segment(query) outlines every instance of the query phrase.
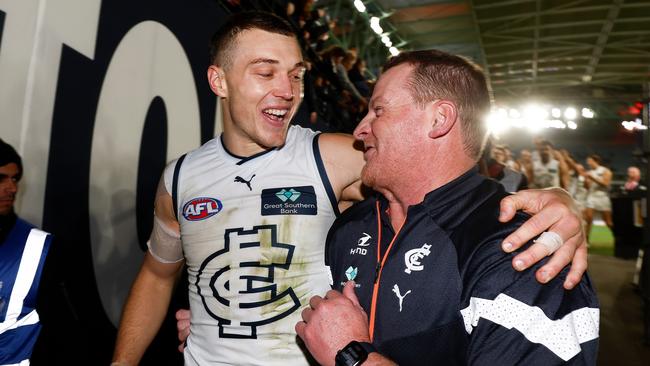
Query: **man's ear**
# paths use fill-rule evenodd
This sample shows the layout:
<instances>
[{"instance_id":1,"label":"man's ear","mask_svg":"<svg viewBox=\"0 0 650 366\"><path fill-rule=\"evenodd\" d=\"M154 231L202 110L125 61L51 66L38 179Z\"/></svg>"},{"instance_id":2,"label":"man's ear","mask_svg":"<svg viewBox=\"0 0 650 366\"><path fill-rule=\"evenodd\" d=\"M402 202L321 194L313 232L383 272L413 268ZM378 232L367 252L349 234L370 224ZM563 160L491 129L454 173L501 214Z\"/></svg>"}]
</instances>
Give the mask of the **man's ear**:
<instances>
[{"instance_id":1,"label":"man's ear","mask_svg":"<svg viewBox=\"0 0 650 366\"><path fill-rule=\"evenodd\" d=\"M446 135L452 129L458 118L458 112L455 104L449 101L443 100L441 101L436 101L432 103L431 108L433 108L433 120L431 123L431 128L428 135L429 137L434 139Z\"/></svg>"},{"instance_id":2,"label":"man's ear","mask_svg":"<svg viewBox=\"0 0 650 366\"><path fill-rule=\"evenodd\" d=\"M210 65L207 71L207 74L209 85L213 92L218 96L223 98L227 98L228 94L227 89L227 85L225 79L225 74L222 68L215 65Z\"/></svg>"}]
</instances>

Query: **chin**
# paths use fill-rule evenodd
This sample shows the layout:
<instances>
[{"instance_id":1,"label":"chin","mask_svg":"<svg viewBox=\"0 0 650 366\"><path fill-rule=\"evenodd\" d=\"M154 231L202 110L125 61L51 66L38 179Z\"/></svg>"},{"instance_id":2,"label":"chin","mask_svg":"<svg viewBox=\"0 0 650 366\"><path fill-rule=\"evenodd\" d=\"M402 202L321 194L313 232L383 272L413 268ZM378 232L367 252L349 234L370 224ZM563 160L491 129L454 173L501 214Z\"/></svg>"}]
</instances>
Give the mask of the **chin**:
<instances>
[{"instance_id":1,"label":"chin","mask_svg":"<svg viewBox=\"0 0 650 366\"><path fill-rule=\"evenodd\" d=\"M286 142L287 135L287 131L285 130L281 132L276 132L265 136L262 142L262 145L269 148L275 148L283 146Z\"/></svg>"},{"instance_id":2,"label":"chin","mask_svg":"<svg viewBox=\"0 0 650 366\"><path fill-rule=\"evenodd\" d=\"M374 189L375 185L377 181L376 176L368 169L367 168L365 165L361 173L361 179L362 183L366 186Z\"/></svg>"}]
</instances>

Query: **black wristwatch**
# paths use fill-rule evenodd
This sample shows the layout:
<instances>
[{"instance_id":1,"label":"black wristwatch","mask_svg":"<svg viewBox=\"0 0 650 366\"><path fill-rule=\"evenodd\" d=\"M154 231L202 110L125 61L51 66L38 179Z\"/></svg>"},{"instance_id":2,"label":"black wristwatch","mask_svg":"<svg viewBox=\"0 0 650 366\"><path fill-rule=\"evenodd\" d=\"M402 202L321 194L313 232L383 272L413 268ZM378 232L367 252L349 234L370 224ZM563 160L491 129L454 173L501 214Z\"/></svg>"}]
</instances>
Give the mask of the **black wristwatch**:
<instances>
[{"instance_id":1,"label":"black wristwatch","mask_svg":"<svg viewBox=\"0 0 650 366\"><path fill-rule=\"evenodd\" d=\"M335 359L335 366L353 366L360 365L368 358L368 354L374 352L378 352L375 348L371 343L363 342L352 341L342 349L337 352Z\"/></svg>"}]
</instances>

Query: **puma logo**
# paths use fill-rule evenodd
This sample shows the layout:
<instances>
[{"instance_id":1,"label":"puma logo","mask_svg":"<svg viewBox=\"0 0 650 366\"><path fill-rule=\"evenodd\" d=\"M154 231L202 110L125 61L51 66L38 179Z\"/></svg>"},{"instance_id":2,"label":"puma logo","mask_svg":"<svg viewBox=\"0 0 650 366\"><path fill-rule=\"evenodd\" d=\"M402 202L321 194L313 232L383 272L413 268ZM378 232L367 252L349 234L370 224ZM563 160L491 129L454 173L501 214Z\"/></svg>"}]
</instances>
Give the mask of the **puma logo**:
<instances>
[{"instance_id":1,"label":"puma logo","mask_svg":"<svg viewBox=\"0 0 650 366\"><path fill-rule=\"evenodd\" d=\"M395 284L392 290L396 295L399 301L399 305L400 313L402 310L402 306L403 300L410 292L411 294L411 290L409 290L403 295L400 294L400 290L397 284Z\"/></svg>"},{"instance_id":2,"label":"puma logo","mask_svg":"<svg viewBox=\"0 0 650 366\"><path fill-rule=\"evenodd\" d=\"M246 184L250 191L252 191L252 188L250 183L255 176L255 174L254 173L248 181L243 178L239 176L236 176L234 180L234 182L242 183Z\"/></svg>"}]
</instances>

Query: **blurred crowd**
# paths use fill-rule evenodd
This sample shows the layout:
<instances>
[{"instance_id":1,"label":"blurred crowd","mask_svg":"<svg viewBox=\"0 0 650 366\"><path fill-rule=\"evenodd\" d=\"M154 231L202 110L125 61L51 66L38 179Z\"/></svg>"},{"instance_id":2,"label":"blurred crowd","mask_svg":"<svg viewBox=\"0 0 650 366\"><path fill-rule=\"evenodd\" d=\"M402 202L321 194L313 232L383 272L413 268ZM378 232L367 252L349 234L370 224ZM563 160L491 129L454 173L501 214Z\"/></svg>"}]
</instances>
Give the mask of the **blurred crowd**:
<instances>
[{"instance_id":1,"label":"blurred crowd","mask_svg":"<svg viewBox=\"0 0 650 366\"><path fill-rule=\"evenodd\" d=\"M534 149L522 149L516 158L507 145L494 145L488 148L484 157L486 174L502 183L507 191L513 192L528 188L541 188L560 187L568 191L576 201L582 211L586 226L586 231L589 236L594 215L599 214L606 225L612 230L613 224L610 194L633 194L645 191L646 187L641 182L640 168L633 166L628 167L626 182L612 190L612 171L604 163L602 158L596 154L591 154L586 157L584 164L573 156L568 150L556 148L550 141L540 138L534 138L533 143Z\"/></svg>"},{"instance_id":2,"label":"blurred crowd","mask_svg":"<svg viewBox=\"0 0 650 366\"><path fill-rule=\"evenodd\" d=\"M314 0L278 0L270 1L230 0L226 2L228 9L233 12L252 9L263 10L285 17L295 29L304 53L306 64L306 70L304 78L304 92L303 103L293 122L306 127L324 132L340 132L351 133L366 112L368 103L375 77L367 70L365 61L355 48L345 48L330 36L336 32L337 20L331 18L324 7L317 7Z\"/></svg>"}]
</instances>

